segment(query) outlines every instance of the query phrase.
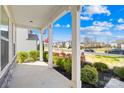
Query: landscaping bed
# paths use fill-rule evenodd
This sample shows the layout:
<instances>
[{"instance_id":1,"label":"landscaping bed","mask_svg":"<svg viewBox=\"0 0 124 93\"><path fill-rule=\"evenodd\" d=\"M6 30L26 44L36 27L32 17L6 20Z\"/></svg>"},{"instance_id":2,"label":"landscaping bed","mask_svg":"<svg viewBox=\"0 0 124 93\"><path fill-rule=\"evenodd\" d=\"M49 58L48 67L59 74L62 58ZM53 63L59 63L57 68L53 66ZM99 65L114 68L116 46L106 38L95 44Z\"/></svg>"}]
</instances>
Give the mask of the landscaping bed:
<instances>
[{"instance_id":1,"label":"landscaping bed","mask_svg":"<svg viewBox=\"0 0 124 93\"><path fill-rule=\"evenodd\" d=\"M90 63L84 62L82 65L81 70L81 74L82 88L104 88L106 85L111 79L112 78L114 78L120 80L124 82L124 67L115 67L112 69L111 69L104 63L100 62ZM70 80L71 80L71 63L72 63L71 59L71 55L60 53L62 54L56 54L56 52L53 56L53 61L56 66L53 68L57 71L66 77ZM44 58L47 59L47 56Z\"/></svg>"},{"instance_id":2,"label":"landscaping bed","mask_svg":"<svg viewBox=\"0 0 124 93\"><path fill-rule=\"evenodd\" d=\"M65 73L67 72L59 67L54 67L54 69L63 75L70 80L71 80L71 75L70 75L67 73Z\"/></svg>"},{"instance_id":3,"label":"landscaping bed","mask_svg":"<svg viewBox=\"0 0 124 93\"><path fill-rule=\"evenodd\" d=\"M82 82L82 88L101 88L105 87L105 86L113 76L114 78L115 76L112 70L111 70L107 72L97 72L99 73L98 76L99 74L99 79L98 83L94 84L96 85L85 83L86 82ZM68 75L65 70L63 70L58 67L54 67L54 69L63 75L70 80L71 80L71 75Z\"/></svg>"},{"instance_id":4,"label":"landscaping bed","mask_svg":"<svg viewBox=\"0 0 124 93\"><path fill-rule=\"evenodd\" d=\"M96 85L85 83L86 82L82 82L82 88L104 88L106 84L110 81L111 78L115 78L119 80L124 82L124 80L119 78L120 77L116 76L112 70L107 71L109 72L97 72L99 73L98 76L99 74L99 79L98 83L94 84ZM71 80L71 75L68 75L68 73L66 73L66 71L62 69L61 69L58 67L54 67L54 69L63 75L70 80Z\"/></svg>"}]
</instances>

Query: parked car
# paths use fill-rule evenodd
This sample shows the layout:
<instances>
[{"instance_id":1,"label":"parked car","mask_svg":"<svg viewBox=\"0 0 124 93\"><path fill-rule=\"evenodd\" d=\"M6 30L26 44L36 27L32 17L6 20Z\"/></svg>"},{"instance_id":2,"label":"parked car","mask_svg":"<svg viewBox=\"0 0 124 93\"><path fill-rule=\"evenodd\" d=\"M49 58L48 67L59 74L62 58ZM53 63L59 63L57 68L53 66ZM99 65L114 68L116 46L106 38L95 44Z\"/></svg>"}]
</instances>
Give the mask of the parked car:
<instances>
[{"instance_id":1,"label":"parked car","mask_svg":"<svg viewBox=\"0 0 124 93\"><path fill-rule=\"evenodd\" d=\"M90 49L85 49L84 52L94 52L94 50Z\"/></svg>"},{"instance_id":2,"label":"parked car","mask_svg":"<svg viewBox=\"0 0 124 93\"><path fill-rule=\"evenodd\" d=\"M119 54L124 55L124 50L120 49L111 49L113 50L105 51L105 53L112 54Z\"/></svg>"}]
</instances>

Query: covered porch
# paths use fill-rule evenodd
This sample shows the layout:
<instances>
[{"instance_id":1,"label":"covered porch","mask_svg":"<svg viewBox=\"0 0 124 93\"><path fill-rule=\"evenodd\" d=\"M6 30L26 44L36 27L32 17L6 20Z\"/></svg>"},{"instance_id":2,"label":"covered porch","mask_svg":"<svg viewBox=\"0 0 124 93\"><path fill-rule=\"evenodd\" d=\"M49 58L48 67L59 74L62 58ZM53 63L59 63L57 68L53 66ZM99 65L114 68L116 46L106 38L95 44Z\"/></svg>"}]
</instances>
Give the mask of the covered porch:
<instances>
[{"instance_id":1,"label":"covered porch","mask_svg":"<svg viewBox=\"0 0 124 93\"><path fill-rule=\"evenodd\" d=\"M5 9L8 15L12 22L15 26L16 27L31 28L35 28L40 29L40 59L38 63L31 65L33 64L31 64L25 63L27 64L17 64L15 68L14 73L13 75L17 75L13 77L11 83L10 81L11 86L9 87L74 87L79 88L81 87L80 70L81 66L80 65L80 6L67 6L69 5L63 6L47 6L49 5L42 6L38 5L38 6L33 5L27 6L26 5L20 6L13 5L9 6L4 6ZM72 80L70 81L60 74L53 69L53 52L52 54L53 48L53 32L54 32L52 28L53 23L59 19L61 17L67 13L67 12L71 12L72 16L72 59ZM47 28L49 30L48 35L48 64L44 63L43 60L43 42L42 44L43 39L43 35L44 31ZM9 39L9 52L10 52L9 57L9 61L10 65L13 61L13 58L11 54L12 54L13 50L12 43L12 34L13 30L8 32L10 36ZM26 74L27 73L28 74L27 77L23 77L26 78L27 78L27 79L26 83L24 80L22 83L21 76L22 74L22 76ZM31 80L34 76L36 79ZM33 68L37 68L35 69L33 71ZM30 79L29 80L28 76L29 75ZM40 84L42 85L43 83L43 86L40 86ZM38 81L33 81L33 80L37 80ZM29 82L28 84L27 82L28 80ZM37 64L38 64L40 65L38 66ZM31 73L33 74L29 74L29 73ZM44 82L48 81L47 82L47 83ZM54 85L56 86L51 86ZM18 76L18 80L17 78ZM49 85L48 83L49 81Z\"/></svg>"},{"instance_id":2,"label":"covered porch","mask_svg":"<svg viewBox=\"0 0 124 93\"><path fill-rule=\"evenodd\" d=\"M32 63L28 63L16 64L16 66L15 66L11 81L8 83L8 87L11 88L71 88L70 80L69 80L61 74L55 70L48 67L48 66L49 65L44 62L36 61L38 62Z\"/></svg>"}]
</instances>

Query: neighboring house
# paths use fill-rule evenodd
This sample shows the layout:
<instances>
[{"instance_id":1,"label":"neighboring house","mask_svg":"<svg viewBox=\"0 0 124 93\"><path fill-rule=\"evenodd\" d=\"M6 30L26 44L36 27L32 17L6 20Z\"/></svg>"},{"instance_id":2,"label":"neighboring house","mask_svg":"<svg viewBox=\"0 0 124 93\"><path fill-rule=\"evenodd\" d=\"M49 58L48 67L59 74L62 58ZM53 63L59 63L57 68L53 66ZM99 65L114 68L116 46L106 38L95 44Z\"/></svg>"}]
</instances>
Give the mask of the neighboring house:
<instances>
[{"instance_id":1,"label":"neighboring house","mask_svg":"<svg viewBox=\"0 0 124 93\"><path fill-rule=\"evenodd\" d=\"M67 41L66 43L65 41L65 47L67 48L71 48L72 46L72 45L71 41Z\"/></svg>"},{"instance_id":2,"label":"neighboring house","mask_svg":"<svg viewBox=\"0 0 124 93\"><path fill-rule=\"evenodd\" d=\"M116 43L110 43L111 47L113 48L117 48L118 46L118 44Z\"/></svg>"},{"instance_id":3,"label":"neighboring house","mask_svg":"<svg viewBox=\"0 0 124 93\"><path fill-rule=\"evenodd\" d=\"M71 44L72 46L71 41L64 41L62 42L54 42L53 45L54 47L63 48L71 48Z\"/></svg>"},{"instance_id":4,"label":"neighboring house","mask_svg":"<svg viewBox=\"0 0 124 93\"><path fill-rule=\"evenodd\" d=\"M21 28L17 27L16 32L17 38L16 36L17 44L16 50L17 52L20 51L24 51L37 50L38 40L38 36L37 35L32 33L32 31L26 28Z\"/></svg>"},{"instance_id":5,"label":"neighboring house","mask_svg":"<svg viewBox=\"0 0 124 93\"><path fill-rule=\"evenodd\" d=\"M124 49L124 44L121 44L121 49Z\"/></svg>"},{"instance_id":6,"label":"neighboring house","mask_svg":"<svg viewBox=\"0 0 124 93\"><path fill-rule=\"evenodd\" d=\"M124 49L124 39L121 39L117 40L111 43L111 46L114 48L119 48Z\"/></svg>"}]
</instances>

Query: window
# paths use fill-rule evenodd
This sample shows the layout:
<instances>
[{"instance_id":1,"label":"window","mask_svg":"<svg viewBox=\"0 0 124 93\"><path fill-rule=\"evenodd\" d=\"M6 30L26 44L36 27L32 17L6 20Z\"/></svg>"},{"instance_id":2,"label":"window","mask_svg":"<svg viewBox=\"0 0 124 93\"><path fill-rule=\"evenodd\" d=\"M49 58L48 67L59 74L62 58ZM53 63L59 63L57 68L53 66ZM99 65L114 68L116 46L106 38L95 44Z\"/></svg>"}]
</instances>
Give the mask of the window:
<instances>
[{"instance_id":1,"label":"window","mask_svg":"<svg viewBox=\"0 0 124 93\"><path fill-rule=\"evenodd\" d=\"M9 40L8 39L9 35L8 37L9 33L9 19L7 15L3 6L0 6L1 7L0 10L0 18L1 16L0 25L0 38L1 48L0 46L1 50L0 52L1 56L0 54L1 58L0 56L1 60L0 58L1 62L1 70L8 64L9 60Z\"/></svg>"},{"instance_id":2,"label":"window","mask_svg":"<svg viewBox=\"0 0 124 93\"><path fill-rule=\"evenodd\" d=\"M8 41L6 41L1 39L1 69L2 69L7 65L8 61L8 54L9 56L8 51Z\"/></svg>"},{"instance_id":3,"label":"window","mask_svg":"<svg viewBox=\"0 0 124 93\"><path fill-rule=\"evenodd\" d=\"M1 7L1 30L0 28L1 32L1 36L6 37L4 38L8 38L8 32L9 28L8 30L9 26L9 19L5 11L4 7Z\"/></svg>"}]
</instances>

